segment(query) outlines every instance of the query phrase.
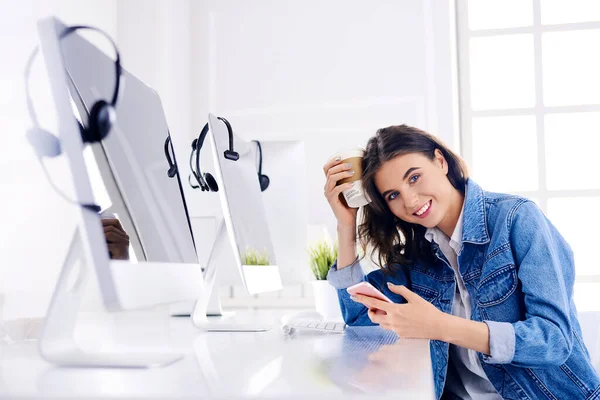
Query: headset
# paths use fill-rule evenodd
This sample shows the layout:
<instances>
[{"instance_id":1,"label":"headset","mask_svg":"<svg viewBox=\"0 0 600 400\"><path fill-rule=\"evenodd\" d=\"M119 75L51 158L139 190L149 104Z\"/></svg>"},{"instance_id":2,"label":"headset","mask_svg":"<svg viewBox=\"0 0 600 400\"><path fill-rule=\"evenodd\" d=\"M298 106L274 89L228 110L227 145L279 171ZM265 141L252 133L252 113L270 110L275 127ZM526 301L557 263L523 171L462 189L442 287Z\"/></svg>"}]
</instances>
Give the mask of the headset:
<instances>
[{"instance_id":1,"label":"headset","mask_svg":"<svg viewBox=\"0 0 600 400\"><path fill-rule=\"evenodd\" d=\"M79 25L68 27L61 33L59 39L64 39L65 37L78 30L92 30L100 33L108 39L115 50L116 58L114 63L115 67L115 75L116 79L111 102L102 99L95 102L91 109L86 109L88 116L88 126L86 127L77 120L83 143L92 143L101 141L108 135L116 119L116 113L115 111L119 93L122 69L120 61L120 55L116 46L111 37L100 29L88 26ZM29 88L29 79L32 64L38 51L37 47L30 57L26 69L26 88L27 106L30 117L34 125L27 133L28 139L36 151L37 157L53 157L58 156L61 152L60 143L57 137L41 127L37 119L31 98ZM73 85L80 100L82 100L75 84ZM72 79L67 69L67 73L72 83Z\"/></svg>"},{"instance_id":2,"label":"headset","mask_svg":"<svg viewBox=\"0 0 600 400\"><path fill-rule=\"evenodd\" d=\"M209 126L207 122L204 126L198 138L193 140L191 145L192 149L189 161L191 173L188 178L191 187L195 189L199 188L203 191L208 191L217 192L219 189L215 178L209 173L202 173L200 167L200 152L201 150L209 130ZM227 126L229 141L229 149L224 152L224 157L232 161L235 161L239 160L239 153L235 152L234 149L233 130L229 122L225 118L217 117ZM193 175L198 184L198 185L193 184L191 180L191 175ZM193 165L194 153L195 155L195 169Z\"/></svg>"},{"instance_id":3,"label":"headset","mask_svg":"<svg viewBox=\"0 0 600 400\"><path fill-rule=\"evenodd\" d=\"M118 48L112 38L102 30L89 26L78 25L65 28L59 37L59 41L78 30L91 30L102 34L111 44L115 52L116 57L114 62L115 70L115 85L110 102L102 99L95 102L91 109L87 108L68 70L65 65L66 72L72 84L79 99L85 108L88 118L87 128L78 119L77 121L83 143L93 143L102 141L109 133L116 120L116 108L120 87L122 70ZM34 150L47 178L53 189L67 201L92 211L99 212L101 208L95 204L84 204L71 200L54 185L43 163L42 158L47 157L57 157L62 151L59 139L54 135L39 125L29 90L29 80L34 59L38 52L37 46L29 58L25 70L25 87L27 108L32 122L34 126L27 131L27 138Z\"/></svg>"},{"instance_id":4,"label":"headset","mask_svg":"<svg viewBox=\"0 0 600 400\"><path fill-rule=\"evenodd\" d=\"M170 133L169 133L165 141L164 146L164 151L169 167L167 174L169 178L172 178L176 176L178 172L178 168L176 163L173 161L174 157L172 158L170 153L169 150L169 146L174 155L174 151L170 135Z\"/></svg>"},{"instance_id":5,"label":"headset","mask_svg":"<svg viewBox=\"0 0 600 400\"><path fill-rule=\"evenodd\" d=\"M259 157L258 172L258 178L261 190L261 192L264 192L268 187L270 183L270 179L267 175L263 175L262 172L262 150L261 143L257 140L253 140L257 145Z\"/></svg>"}]
</instances>

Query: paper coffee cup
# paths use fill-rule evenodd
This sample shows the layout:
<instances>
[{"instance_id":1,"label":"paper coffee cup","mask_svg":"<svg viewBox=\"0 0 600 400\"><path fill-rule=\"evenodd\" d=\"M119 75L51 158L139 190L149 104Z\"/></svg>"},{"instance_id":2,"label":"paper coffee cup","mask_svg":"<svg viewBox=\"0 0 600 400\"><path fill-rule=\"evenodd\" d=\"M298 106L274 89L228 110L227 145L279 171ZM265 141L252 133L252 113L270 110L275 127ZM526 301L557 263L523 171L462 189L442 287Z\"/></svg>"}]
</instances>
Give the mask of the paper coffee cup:
<instances>
[{"instance_id":1,"label":"paper coffee cup","mask_svg":"<svg viewBox=\"0 0 600 400\"><path fill-rule=\"evenodd\" d=\"M345 183L354 182L353 187L342 192L345 199L349 207L358 208L366 205L371 202L364 190L361 180L362 174L362 160L364 156L364 150L359 148L358 149L354 149L342 151L334 155L334 158L340 157L342 163L348 163L352 164L352 170L354 170L354 175L350 177L338 181L337 186Z\"/></svg>"}]
</instances>

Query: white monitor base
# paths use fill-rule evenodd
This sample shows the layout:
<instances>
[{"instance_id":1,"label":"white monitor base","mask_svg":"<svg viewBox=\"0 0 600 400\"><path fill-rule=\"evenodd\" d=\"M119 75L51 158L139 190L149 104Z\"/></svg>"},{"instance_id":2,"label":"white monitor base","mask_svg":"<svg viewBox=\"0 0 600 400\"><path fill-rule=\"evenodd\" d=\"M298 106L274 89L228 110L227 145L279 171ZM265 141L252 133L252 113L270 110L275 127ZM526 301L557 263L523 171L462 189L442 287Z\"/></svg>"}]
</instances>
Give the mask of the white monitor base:
<instances>
[{"instance_id":1,"label":"white monitor base","mask_svg":"<svg viewBox=\"0 0 600 400\"><path fill-rule=\"evenodd\" d=\"M199 329L206 332L264 332L272 329L272 325L251 322L247 323L234 322L226 317L232 316L234 312L224 312L221 307L221 304L217 287L217 268L215 264L215 258L224 251L227 243L226 229L223 220L218 227L215 242L212 250L209 256L207 267L204 272L204 281L206 285L206 296L198 299L191 313L192 320L195 326ZM171 315L173 315L173 311L182 311L171 308Z\"/></svg>"},{"instance_id":2,"label":"white monitor base","mask_svg":"<svg viewBox=\"0 0 600 400\"><path fill-rule=\"evenodd\" d=\"M233 311L223 312L218 315L207 315L207 319L200 321L194 321L195 326L199 329L205 332L263 332L272 329L272 326L259 323L240 323L231 321L230 318L237 314ZM189 313L185 314L171 313L171 317L192 317Z\"/></svg>"},{"instance_id":3,"label":"white monitor base","mask_svg":"<svg viewBox=\"0 0 600 400\"><path fill-rule=\"evenodd\" d=\"M206 332L264 332L272 329L272 325L263 323L253 322L241 323L232 321L227 317L223 318L206 318L202 321L194 321L195 326L199 329Z\"/></svg>"},{"instance_id":4,"label":"white monitor base","mask_svg":"<svg viewBox=\"0 0 600 400\"><path fill-rule=\"evenodd\" d=\"M90 267L85 261L79 230L77 229L75 233L57 283L44 324L38 345L41 356L48 362L61 366L77 367L120 368L140 368L161 367L172 363L182 358L182 354L152 352L148 353L116 353L88 352L79 347L75 340L74 335L76 322L85 287L89 277Z\"/></svg>"},{"instance_id":5,"label":"white monitor base","mask_svg":"<svg viewBox=\"0 0 600 400\"><path fill-rule=\"evenodd\" d=\"M208 332L265 332L270 330L273 328L270 326L266 326L258 324L251 324L229 323L220 323L210 322L206 325L196 325L197 328L203 331Z\"/></svg>"},{"instance_id":6,"label":"white monitor base","mask_svg":"<svg viewBox=\"0 0 600 400\"><path fill-rule=\"evenodd\" d=\"M171 317L191 317L193 313L195 306L195 302L183 302L181 303L177 303L169 307L169 312ZM206 314L207 317L232 317L237 313L234 311L221 311L223 310L213 312L207 311Z\"/></svg>"},{"instance_id":7,"label":"white monitor base","mask_svg":"<svg viewBox=\"0 0 600 400\"><path fill-rule=\"evenodd\" d=\"M52 357L54 364L65 367L84 367L107 368L148 368L163 367L173 363L184 357L181 354L159 353L89 353L79 350L70 350L63 353L54 353Z\"/></svg>"}]
</instances>

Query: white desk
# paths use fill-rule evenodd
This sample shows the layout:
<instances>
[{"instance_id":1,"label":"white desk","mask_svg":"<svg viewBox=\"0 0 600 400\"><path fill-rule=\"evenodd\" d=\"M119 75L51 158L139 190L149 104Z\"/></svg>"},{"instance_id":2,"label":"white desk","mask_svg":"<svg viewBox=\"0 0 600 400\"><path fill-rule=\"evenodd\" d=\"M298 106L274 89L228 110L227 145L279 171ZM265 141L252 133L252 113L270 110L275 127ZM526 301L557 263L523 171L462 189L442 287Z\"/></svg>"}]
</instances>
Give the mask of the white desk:
<instances>
[{"instance_id":1,"label":"white desk","mask_svg":"<svg viewBox=\"0 0 600 400\"><path fill-rule=\"evenodd\" d=\"M430 399L435 397L428 340L399 340L394 334L377 327L350 327L344 335L303 332L291 337L283 335L279 328L279 321L282 311L261 311L257 312L239 312L235 318L242 320L249 318L273 322L276 328L264 333L202 333L195 329L188 318L169 318L157 312L126 313L111 315L83 315L76 335L82 346L109 351L117 349L132 351L152 348L185 353L184 359L164 368L148 369L95 369L54 367L40 358L35 341L0 346L0 398L58 397L63 398L240 398L252 397L301 398L393 398Z\"/></svg>"}]
</instances>

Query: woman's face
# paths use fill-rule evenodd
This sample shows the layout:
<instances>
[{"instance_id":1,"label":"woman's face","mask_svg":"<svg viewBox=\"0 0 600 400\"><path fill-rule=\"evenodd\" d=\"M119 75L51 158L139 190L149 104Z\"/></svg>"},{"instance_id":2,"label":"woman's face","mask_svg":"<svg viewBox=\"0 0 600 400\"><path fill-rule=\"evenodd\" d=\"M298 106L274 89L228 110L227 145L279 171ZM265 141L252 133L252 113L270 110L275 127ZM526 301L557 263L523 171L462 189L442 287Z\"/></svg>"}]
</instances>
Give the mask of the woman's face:
<instances>
[{"instance_id":1,"label":"woman's face","mask_svg":"<svg viewBox=\"0 0 600 400\"><path fill-rule=\"evenodd\" d=\"M421 225L428 228L432 228L440 224L450 208L454 189L447 177L448 169L446 161L440 151L436 149L433 161L421 153L411 153L398 156L387 162L378 170L375 176L375 184L393 214L404 221L409 223Z\"/></svg>"}]
</instances>

